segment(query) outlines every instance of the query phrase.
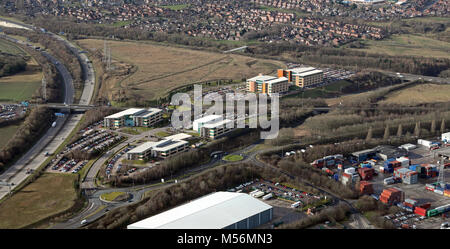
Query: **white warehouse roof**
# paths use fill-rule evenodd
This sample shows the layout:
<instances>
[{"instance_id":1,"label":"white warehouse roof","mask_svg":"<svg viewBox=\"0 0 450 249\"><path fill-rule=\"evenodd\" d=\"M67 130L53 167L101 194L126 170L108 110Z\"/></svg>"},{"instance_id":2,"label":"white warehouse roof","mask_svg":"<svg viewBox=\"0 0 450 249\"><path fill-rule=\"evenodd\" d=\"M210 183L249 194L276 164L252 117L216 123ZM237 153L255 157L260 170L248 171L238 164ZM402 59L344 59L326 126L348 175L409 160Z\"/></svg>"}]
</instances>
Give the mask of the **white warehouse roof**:
<instances>
[{"instance_id":1,"label":"white warehouse roof","mask_svg":"<svg viewBox=\"0 0 450 249\"><path fill-rule=\"evenodd\" d=\"M242 220L272 208L271 206L245 193L222 192L213 193L167 211L135 223L128 225L127 229L221 229Z\"/></svg>"}]
</instances>

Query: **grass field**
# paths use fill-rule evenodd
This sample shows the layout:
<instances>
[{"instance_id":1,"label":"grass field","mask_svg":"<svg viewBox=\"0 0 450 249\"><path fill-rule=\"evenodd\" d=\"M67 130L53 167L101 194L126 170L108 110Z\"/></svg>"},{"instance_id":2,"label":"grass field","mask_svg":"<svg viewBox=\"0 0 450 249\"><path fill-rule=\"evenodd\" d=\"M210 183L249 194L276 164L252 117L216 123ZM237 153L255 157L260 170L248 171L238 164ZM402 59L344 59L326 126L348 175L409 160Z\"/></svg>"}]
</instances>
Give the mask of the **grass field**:
<instances>
[{"instance_id":1,"label":"grass field","mask_svg":"<svg viewBox=\"0 0 450 249\"><path fill-rule=\"evenodd\" d=\"M366 51L372 53L381 53L390 55L395 56L405 55L416 56L433 57L438 58L450 58L450 43L436 39L432 35L412 34L403 34L401 35L394 35L390 38L377 41L375 40L366 40L362 42L368 47L361 50Z\"/></svg>"},{"instance_id":2,"label":"grass field","mask_svg":"<svg viewBox=\"0 0 450 249\"><path fill-rule=\"evenodd\" d=\"M161 137L166 137L172 135L170 133L162 131L155 133L156 136Z\"/></svg>"},{"instance_id":3,"label":"grass field","mask_svg":"<svg viewBox=\"0 0 450 249\"><path fill-rule=\"evenodd\" d=\"M239 80L254 76L259 73L272 74L279 68L284 68L285 64L279 61L258 59L234 54L224 54L167 46L151 43L110 41L113 64L118 64L123 68L129 66L121 71L129 72L120 78L111 77L104 82L100 91L101 96L106 96L111 100L119 102L124 95L130 101L136 101L154 100L166 94L177 87L198 82L209 81L220 79L228 79ZM86 39L77 41L85 50L103 50L104 40Z\"/></svg>"},{"instance_id":4,"label":"grass field","mask_svg":"<svg viewBox=\"0 0 450 249\"><path fill-rule=\"evenodd\" d=\"M186 8L189 7L189 4L180 4L176 5L170 5L160 6L160 7L169 9L174 10L181 10Z\"/></svg>"},{"instance_id":5,"label":"grass field","mask_svg":"<svg viewBox=\"0 0 450 249\"><path fill-rule=\"evenodd\" d=\"M138 135L144 132L152 130L154 128L144 127L128 127L120 129L120 133L121 132L133 135Z\"/></svg>"},{"instance_id":6,"label":"grass field","mask_svg":"<svg viewBox=\"0 0 450 249\"><path fill-rule=\"evenodd\" d=\"M76 175L56 174L45 173L34 182L28 185L9 199L0 204L0 228L5 229L20 228L31 224L50 216L68 209L73 205L77 197L73 184L76 179Z\"/></svg>"},{"instance_id":7,"label":"grass field","mask_svg":"<svg viewBox=\"0 0 450 249\"><path fill-rule=\"evenodd\" d=\"M27 70L23 72L10 76L4 77L0 77L0 101L4 101L7 102L11 101L16 102L25 100L29 100L41 85L43 75L37 62L32 58L27 62ZM26 55L25 52L20 49L12 44L8 42L0 40L0 51L2 51L13 54L19 54Z\"/></svg>"},{"instance_id":8,"label":"grass field","mask_svg":"<svg viewBox=\"0 0 450 249\"><path fill-rule=\"evenodd\" d=\"M388 104L392 103L399 104L406 104L404 105L413 104L419 104L441 102L446 102L450 101L450 85L424 84L422 85L418 85L405 89L391 93L387 95L385 100L378 102L381 104L385 103Z\"/></svg>"},{"instance_id":9,"label":"grass field","mask_svg":"<svg viewBox=\"0 0 450 249\"><path fill-rule=\"evenodd\" d=\"M0 52L8 53L11 54L15 54L15 55L19 54L21 55L25 55L26 53L19 48L15 46L11 43L7 41L0 39Z\"/></svg>"},{"instance_id":10,"label":"grass field","mask_svg":"<svg viewBox=\"0 0 450 249\"><path fill-rule=\"evenodd\" d=\"M329 94L338 94L341 92L341 88L345 87L351 84L349 81L343 80L341 80L336 82L329 85L323 87L315 88L304 91L304 93L294 94L296 95L291 95L287 98L316 98L325 97Z\"/></svg>"},{"instance_id":11,"label":"grass field","mask_svg":"<svg viewBox=\"0 0 450 249\"><path fill-rule=\"evenodd\" d=\"M243 156L239 155L228 155L224 157L223 156L223 160L233 162L239 161L243 160Z\"/></svg>"},{"instance_id":12,"label":"grass field","mask_svg":"<svg viewBox=\"0 0 450 249\"><path fill-rule=\"evenodd\" d=\"M106 193L101 195L101 198L104 200L109 201L113 201L118 197L125 194L125 192L116 191L114 192Z\"/></svg>"},{"instance_id":13,"label":"grass field","mask_svg":"<svg viewBox=\"0 0 450 249\"><path fill-rule=\"evenodd\" d=\"M2 127L0 129L0 150L3 148L14 135L20 126L21 125L8 125L10 126Z\"/></svg>"}]
</instances>

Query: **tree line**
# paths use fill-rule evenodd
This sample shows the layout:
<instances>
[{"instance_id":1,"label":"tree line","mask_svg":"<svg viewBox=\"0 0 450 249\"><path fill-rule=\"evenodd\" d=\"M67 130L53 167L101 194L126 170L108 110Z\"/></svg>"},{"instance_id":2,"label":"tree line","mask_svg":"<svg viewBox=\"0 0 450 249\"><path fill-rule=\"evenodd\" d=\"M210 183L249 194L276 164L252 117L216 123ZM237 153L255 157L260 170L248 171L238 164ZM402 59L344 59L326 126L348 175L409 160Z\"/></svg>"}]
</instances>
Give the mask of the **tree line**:
<instances>
[{"instance_id":1,"label":"tree line","mask_svg":"<svg viewBox=\"0 0 450 249\"><path fill-rule=\"evenodd\" d=\"M75 88L79 89L83 87L83 75L82 68L77 56L61 41L59 41L44 33L34 32L30 32L26 30L14 28L4 28L4 33L8 35L16 35L26 37L30 42L37 43L41 45L45 48L51 49L53 55L65 65L73 78L73 83Z\"/></svg>"},{"instance_id":2,"label":"tree line","mask_svg":"<svg viewBox=\"0 0 450 249\"><path fill-rule=\"evenodd\" d=\"M280 43L265 43L249 46L246 52L258 57L274 59L288 52L294 63L308 63L314 65L327 65L333 67L342 67L356 70L361 68L368 69L378 69L430 76L437 76L442 71L447 70L450 66L450 59L442 58L417 57L413 56L393 56L382 54L378 54L361 51L355 51L354 49L321 47L312 47L303 45L293 44L286 42Z\"/></svg>"},{"instance_id":3,"label":"tree line","mask_svg":"<svg viewBox=\"0 0 450 249\"><path fill-rule=\"evenodd\" d=\"M33 108L23 123L19 128L16 133L0 152L0 171L4 171L14 160L18 158L26 151L33 146L36 141L40 138L51 125L52 121L54 118L53 113L50 109L42 107Z\"/></svg>"},{"instance_id":4,"label":"tree line","mask_svg":"<svg viewBox=\"0 0 450 249\"><path fill-rule=\"evenodd\" d=\"M10 54L2 52L0 52L0 77L8 76L13 75L26 70L26 66L27 66L26 60L23 56Z\"/></svg>"}]
</instances>

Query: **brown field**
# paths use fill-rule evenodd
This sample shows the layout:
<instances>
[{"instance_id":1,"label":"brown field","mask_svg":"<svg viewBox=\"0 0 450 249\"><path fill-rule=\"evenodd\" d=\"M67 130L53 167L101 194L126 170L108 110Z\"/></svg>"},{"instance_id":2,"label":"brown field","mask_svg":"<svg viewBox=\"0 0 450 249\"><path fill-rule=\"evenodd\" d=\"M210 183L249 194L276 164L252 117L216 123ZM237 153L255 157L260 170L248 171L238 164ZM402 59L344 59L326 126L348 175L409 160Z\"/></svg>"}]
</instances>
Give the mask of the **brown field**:
<instances>
[{"instance_id":1,"label":"brown field","mask_svg":"<svg viewBox=\"0 0 450 249\"><path fill-rule=\"evenodd\" d=\"M108 92L108 98L113 100L117 99L118 95L126 95L128 99L137 98L141 100L154 100L166 94L171 90L177 87L191 83L207 81L213 81L219 79L228 79L239 80L254 76L259 73L268 74L274 74L277 68L285 67L285 64L279 61L269 60L263 60L239 55L208 52L146 43L110 41L110 45L113 63L118 68L120 68L119 77L109 77L107 81L103 83L101 91L103 93ZM103 40L87 39L78 41L79 45L88 51L103 50L104 44ZM124 71L132 73L124 74Z\"/></svg>"},{"instance_id":2,"label":"brown field","mask_svg":"<svg viewBox=\"0 0 450 249\"><path fill-rule=\"evenodd\" d=\"M424 84L422 85L418 85L405 89L391 93L387 95L385 100L381 101L380 100L380 104L386 103L405 104L419 104L441 102L446 102L450 101L450 85Z\"/></svg>"},{"instance_id":3,"label":"brown field","mask_svg":"<svg viewBox=\"0 0 450 249\"><path fill-rule=\"evenodd\" d=\"M0 228L3 229L20 228L31 224L50 216L61 212L68 209L74 205L77 195L73 185L73 183L76 179L76 175L55 174L45 173L32 183L28 185L8 199L0 204Z\"/></svg>"}]
</instances>

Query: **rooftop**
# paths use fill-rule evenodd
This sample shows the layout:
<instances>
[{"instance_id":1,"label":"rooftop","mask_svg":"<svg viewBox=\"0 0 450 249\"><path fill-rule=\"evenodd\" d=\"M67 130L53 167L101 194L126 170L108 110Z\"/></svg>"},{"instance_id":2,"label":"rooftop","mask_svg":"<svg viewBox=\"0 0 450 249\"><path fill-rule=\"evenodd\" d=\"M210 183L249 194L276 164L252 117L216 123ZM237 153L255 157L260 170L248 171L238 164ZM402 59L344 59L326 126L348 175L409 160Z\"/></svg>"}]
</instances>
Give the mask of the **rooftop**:
<instances>
[{"instance_id":1,"label":"rooftop","mask_svg":"<svg viewBox=\"0 0 450 249\"><path fill-rule=\"evenodd\" d=\"M201 118L194 120L194 122L203 123L209 122L217 119L222 119L222 116L218 115L207 115L209 116L205 116Z\"/></svg>"},{"instance_id":2,"label":"rooftop","mask_svg":"<svg viewBox=\"0 0 450 249\"><path fill-rule=\"evenodd\" d=\"M136 108L131 108L114 114L104 118L120 118L124 116L130 115L134 115L142 112L146 109Z\"/></svg>"},{"instance_id":3,"label":"rooftop","mask_svg":"<svg viewBox=\"0 0 450 249\"><path fill-rule=\"evenodd\" d=\"M146 112L139 113L135 116L141 117L145 117L143 118L151 116L157 113L162 111L161 109L155 108L150 108L146 110L144 111Z\"/></svg>"},{"instance_id":4,"label":"rooftop","mask_svg":"<svg viewBox=\"0 0 450 249\"><path fill-rule=\"evenodd\" d=\"M182 140L187 139L193 136L185 133L179 133L171 136L169 136L165 137L164 139L178 140Z\"/></svg>"},{"instance_id":5,"label":"rooftop","mask_svg":"<svg viewBox=\"0 0 450 249\"><path fill-rule=\"evenodd\" d=\"M263 75L259 75L257 76L256 76L247 80L248 81L267 81L272 80L278 78L274 76Z\"/></svg>"},{"instance_id":6,"label":"rooftop","mask_svg":"<svg viewBox=\"0 0 450 249\"><path fill-rule=\"evenodd\" d=\"M224 119L226 120L222 120L204 125L205 128L215 128L226 125L227 124L233 122L232 120Z\"/></svg>"},{"instance_id":7,"label":"rooftop","mask_svg":"<svg viewBox=\"0 0 450 249\"><path fill-rule=\"evenodd\" d=\"M147 151L153 147L156 143L157 142L146 142L129 151L128 153L132 154L143 153L146 151Z\"/></svg>"},{"instance_id":8,"label":"rooftop","mask_svg":"<svg viewBox=\"0 0 450 249\"><path fill-rule=\"evenodd\" d=\"M183 140L162 140L158 142L153 146L152 150L162 152L170 150L174 148L176 148L182 145L188 144L188 142Z\"/></svg>"},{"instance_id":9,"label":"rooftop","mask_svg":"<svg viewBox=\"0 0 450 249\"><path fill-rule=\"evenodd\" d=\"M245 193L223 192L216 192L205 196L146 219L140 221L130 225L128 225L128 229L220 229L257 214L272 208L271 206Z\"/></svg>"},{"instance_id":10,"label":"rooftop","mask_svg":"<svg viewBox=\"0 0 450 249\"><path fill-rule=\"evenodd\" d=\"M303 73L309 71L315 70L317 68L311 67L298 67L296 68L289 69L286 71L290 71L294 74L298 74Z\"/></svg>"},{"instance_id":11,"label":"rooftop","mask_svg":"<svg viewBox=\"0 0 450 249\"><path fill-rule=\"evenodd\" d=\"M324 73L323 72L322 70L314 70L310 71L298 74L298 76L303 77L312 75L320 73Z\"/></svg>"},{"instance_id":12,"label":"rooftop","mask_svg":"<svg viewBox=\"0 0 450 249\"><path fill-rule=\"evenodd\" d=\"M285 81L287 82L288 80L289 79L285 77L281 77L279 78L275 78L277 79L270 80L265 83L269 84L273 84L278 83Z\"/></svg>"}]
</instances>

